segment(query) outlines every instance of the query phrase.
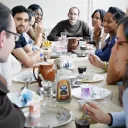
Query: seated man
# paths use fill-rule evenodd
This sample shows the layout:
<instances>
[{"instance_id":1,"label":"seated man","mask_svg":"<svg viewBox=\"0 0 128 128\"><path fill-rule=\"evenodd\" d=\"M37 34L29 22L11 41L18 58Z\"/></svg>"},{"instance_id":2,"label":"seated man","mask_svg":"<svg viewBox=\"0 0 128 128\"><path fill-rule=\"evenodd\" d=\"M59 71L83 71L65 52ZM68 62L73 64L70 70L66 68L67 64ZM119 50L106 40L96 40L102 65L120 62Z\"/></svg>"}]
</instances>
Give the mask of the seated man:
<instances>
[{"instance_id":1,"label":"seated man","mask_svg":"<svg viewBox=\"0 0 128 128\"><path fill-rule=\"evenodd\" d=\"M7 94L9 92L6 86L7 83L6 83L4 79L0 74L0 128L24 128L25 120L24 114L22 112L16 105L12 104L12 102L8 99ZM0 62L2 63L7 61L8 57L12 51L15 45L14 40L15 42L15 36L17 35L16 33L15 24L10 11L6 6L1 3L0 4L0 38Z\"/></svg>"},{"instance_id":2,"label":"seated man","mask_svg":"<svg viewBox=\"0 0 128 128\"><path fill-rule=\"evenodd\" d=\"M47 39L51 41L55 41L60 40L61 32L66 32L67 36L70 37L82 37L83 39L90 38L91 38L91 30L87 24L88 23L86 23L83 21L79 20L79 16L80 12L78 8L76 7L71 7L69 10L69 11L68 15L69 19L61 21L53 28L51 32L47 38Z\"/></svg>"},{"instance_id":3,"label":"seated man","mask_svg":"<svg viewBox=\"0 0 128 128\"><path fill-rule=\"evenodd\" d=\"M24 32L25 32L29 22L28 23L29 19L28 10L23 6L17 6L12 9L12 13L16 26L17 33L21 34L20 35L20 39L19 40L15 42L15 47L12 53L13 53L13 54L24 66L28 67L32 67L33 65L34 64L38 62L40 58L39 59L40 55L39 57L40 53L40 50L35 50L37 51L33 52L31 47L29 46L31 45L27 45L27 43L25 39L22 34Z\"/></svg>"}]
</instances>

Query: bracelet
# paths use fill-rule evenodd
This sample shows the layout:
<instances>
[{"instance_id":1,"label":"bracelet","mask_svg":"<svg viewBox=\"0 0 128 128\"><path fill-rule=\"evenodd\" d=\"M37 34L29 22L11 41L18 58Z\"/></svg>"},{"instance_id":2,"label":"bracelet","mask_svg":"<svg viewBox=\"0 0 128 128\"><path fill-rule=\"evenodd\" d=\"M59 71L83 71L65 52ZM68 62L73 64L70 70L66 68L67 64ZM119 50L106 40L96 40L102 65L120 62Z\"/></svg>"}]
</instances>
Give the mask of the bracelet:
<instances>
[{"instance_id":1,"label":"bracelet","mask_svg":"<svg viewBox=\"0 0 128 128\"><path fill-rule=\"evenodd\" d=\"M110 124L107 125L110 126L113 124L113 118L111 114L110 113L106 113L110 116L111 120Z\"/></svg>"},{"instance_id":2,"label":"bracelet","mask_svg":"<svg viewBox=\"0 0 128 128\"><path fill-rule=\"evenodd\" d=\"M104 62L104 70L107 72L108 65L107 62Z\"/></svg>"}]
</instances>

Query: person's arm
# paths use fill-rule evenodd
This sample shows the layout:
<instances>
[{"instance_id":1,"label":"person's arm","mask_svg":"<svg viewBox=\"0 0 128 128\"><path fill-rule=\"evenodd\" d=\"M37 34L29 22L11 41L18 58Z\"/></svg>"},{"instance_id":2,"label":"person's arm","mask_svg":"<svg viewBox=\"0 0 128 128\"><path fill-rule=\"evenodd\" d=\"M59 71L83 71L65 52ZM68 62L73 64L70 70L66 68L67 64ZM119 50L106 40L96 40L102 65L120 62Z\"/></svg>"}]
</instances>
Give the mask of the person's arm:
<instances>
[{"instance_id":1,"label":"person's arm","mask_svg":"<svg viewBox=\"0 0 128 128\"><path fill-rule=\"evenodd\" d=\"M45 39L44 28L42 23L38 23L37 25L35 34L36 34L35 38L34 45L40 48L41 46L42 41L46 40Z\"/></svg>"},{"instance_id":2,"label":"person's arm","mask_svg":"<svg viewBox=\"0 0 128 128\"><path fill-rule=\"evenodd\" d=\"M88 111L88 115L94 120L99 123L107 124L107 125L111 124L111 117L108 113L104 113L96 104L92 103L87 103L89 104L84 104L82 108L83 108L83 112L84 110L86 114L86 111Z\"/></svg>"},{"instance_id":3,"label":"person's arm","mask_svg":"<svg viewBox=\"0 0 128 128\"><path fill-rule=\"evenodd\" d=\"M125 68L127 62L122 61L117 59L117 43L115 43L114 47L113 47L109 62L107 73L107 77L106 80L108 84L114 84L119 81L122 80L122 79L124 75L125 70L126 66Z\"/></svg>"},{"instance_id":4,"label":"person's arm","mask_svg":"<svg viewBox=\"0 0 128 128\"><path fill-rule=\"evenodd\" d=\"M127 87L123 94L123 103L125 115L125 119L127 128L128 128L128 89ZM127 77L127 79L128 79L128 78Z\"/></svg>"},{"instance_id":5,"label":"person's arm","mask_svg":"<svg viewBox=\"0 0 128 128\"><path fill-rule=\"evenodd\" d=\"M116 112L110 113L111 117L111 124L108 125L110 126L114 126L112 127L121 126L125 126L126 125L125 122L125 112L123 111L119 112Z\"/></svg>"},{"instance_id":6,"label":"person's arm","mask_svg":"<svg viewBox=\"0 0 128 128\"><path fill-rule=\"evenodd\" d=\"M12 76L21 71L21 65L15 57L11 54L10 56L11 66L12 72Z\"/></svg>"},{"instance_id":7,"label":"person's arm","mask_svg":"<svg viewBox=\"0 0 128 128\"><path fill-rule=\"evenodd\" d=\"M51 41L58 41L60 36L61 28L59 27L62 27L59 22L52 30L48 36L47 39Z\"/></svg>"},{"instance_id":8,"label":"person's arm","mask_svg":"<svg viewBox=\"0 0 128 128\"><path fill-rule=\"evenodd\" d=\"M108 113L104 113L97 105L93 103L88 103L90 104L86 104L83 106L83 110L85 111L88 111L88 114L91 118L99 123L101 123L111 126L125 126L125 113L123 111L121 112Z\"/></svg>"},{"instance_id":9,"label":"person's arm","mask_svg":"<svg viewBox=\"0 0 128 128\"><path fill-rule=\"evenodd\" d=\"M35 51L34 53L29 56L22 48L16 48L18 49L14 49L12 52L13 54L24 66L29 68L33 66L33 64L37 63L38 62L40 57L39 58L40 54L40 50Z\"/></svg>"}]
</instances>

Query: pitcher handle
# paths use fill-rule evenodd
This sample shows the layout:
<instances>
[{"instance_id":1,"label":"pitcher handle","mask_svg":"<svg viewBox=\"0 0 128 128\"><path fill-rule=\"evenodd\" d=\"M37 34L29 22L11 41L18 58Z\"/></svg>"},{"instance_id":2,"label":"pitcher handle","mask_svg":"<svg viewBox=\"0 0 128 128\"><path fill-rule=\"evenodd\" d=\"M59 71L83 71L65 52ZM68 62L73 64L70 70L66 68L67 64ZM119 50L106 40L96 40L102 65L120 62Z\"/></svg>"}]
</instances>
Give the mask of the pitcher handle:
<instances>
[{"instance_id":1,"label":"pitcher handle","mask_svg":"<svg viewBox=\"0 0 128 128\"><path fill-rule=\"evenodd\" d=\"M35 69L38 68L39 70L39 66L37 65L36 64L33 68L33 73L36 80L37 82L38 80L38 79L35 74Z\"/></svg>"}]
</instances>

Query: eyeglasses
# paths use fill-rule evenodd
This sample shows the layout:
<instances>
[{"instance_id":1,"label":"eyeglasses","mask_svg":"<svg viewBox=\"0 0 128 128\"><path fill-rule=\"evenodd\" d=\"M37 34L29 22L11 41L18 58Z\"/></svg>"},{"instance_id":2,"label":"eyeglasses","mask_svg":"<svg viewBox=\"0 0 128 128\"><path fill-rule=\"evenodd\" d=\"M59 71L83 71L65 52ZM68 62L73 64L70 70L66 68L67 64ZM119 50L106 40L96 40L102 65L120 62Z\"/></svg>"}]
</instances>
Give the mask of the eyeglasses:
<instances>
[{"instance_id":1,"label":"eyeglasses","mask_svg":"<svg viewBox=\"0 0 128 128\"><path fill-rule=\"evenodd\" d=\"M8 30L4 30L7 32L11 34L15 35L15 41L18 41L20 37L20 35L16 33L12 32Z\"/></svg>"},{"instance_id":2,"label":"eyeglasses","mask_svg":"<svg viewBox=\"0 0 128 128\"><path fill-rule=\"evenodd\" d=\"M118 40L116 41L118 45L120 45L124 43L128 43L128 41Z\"/></svg>"}]
</instances>

